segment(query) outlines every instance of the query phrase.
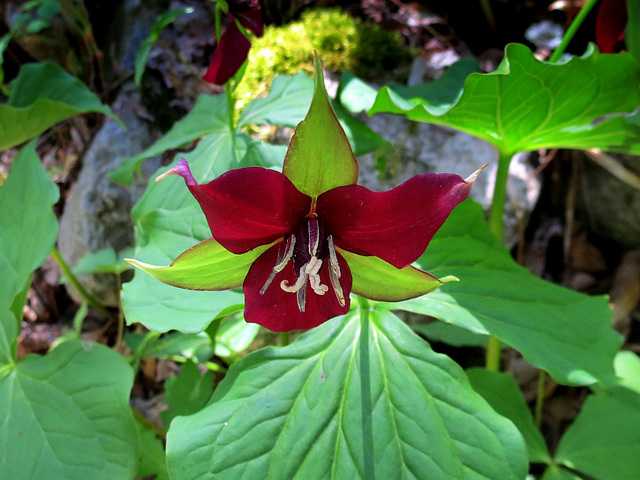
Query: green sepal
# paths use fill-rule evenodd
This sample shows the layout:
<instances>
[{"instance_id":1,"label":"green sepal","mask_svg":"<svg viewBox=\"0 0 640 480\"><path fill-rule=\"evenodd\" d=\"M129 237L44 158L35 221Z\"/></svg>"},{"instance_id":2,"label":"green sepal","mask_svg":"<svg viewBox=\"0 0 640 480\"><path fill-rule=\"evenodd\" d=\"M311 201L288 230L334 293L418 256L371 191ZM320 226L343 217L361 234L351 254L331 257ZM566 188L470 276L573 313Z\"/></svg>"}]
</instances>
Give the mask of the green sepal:
<instances>
[{"instance_id":1,"label":"green sepal","mask_svg":"<svg viewBox=\"0 0 640 480\"><path fill-rule=\"evenodd\" d=\"M363 256L342 250L339 250L349 265L353 281L352 292L373 300L384 301L400 301L421 296L434 290L449 281L458 281L456 277L447 277L440 279L426 272L411 266L399 269L379 258L374 256Z\"/></svg>"},{"instance_id":2,"label":"green sepal","mask_svg":"<svg viewBox=\"0 0 640 480\"><path fill-rule=\"evenodd\" d=\"M226 290L241 287L251 265L270 245L259 247L244 254L237 255L230 252L223 247L212 237L197 244L184 252L169 266L154 266L132 259L124 259L129 263L162 282L177 287L193 290Z\"/></svg>"},{"instance_id":3,"label":"green sepal","mask_svg":"<svg viewBox=\"0 0 640 480\"><path fill-rule=\"evenodd\" d=\"M321 61L316 53L314 57L314 94L308 114L296 129L285 158L283 172L301 192L314 198L327 191L340 186L356 184L358 177L358 166L345 133L340 124L331 105L325 87Z\"/></svg>"}]
</instances>

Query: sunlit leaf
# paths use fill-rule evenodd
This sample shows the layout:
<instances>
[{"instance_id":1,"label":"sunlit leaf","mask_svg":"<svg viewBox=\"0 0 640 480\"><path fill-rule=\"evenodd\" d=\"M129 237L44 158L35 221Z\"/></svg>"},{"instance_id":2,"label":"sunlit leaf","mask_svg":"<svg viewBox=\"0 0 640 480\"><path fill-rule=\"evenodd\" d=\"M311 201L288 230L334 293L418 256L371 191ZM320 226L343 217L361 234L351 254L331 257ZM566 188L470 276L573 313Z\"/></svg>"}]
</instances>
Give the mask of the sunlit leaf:
<instances>
[{"instance_id":1,"label":"sunlit leaf","mask_svg":"<svg viewBox=\"0 0 640 480\"><path fill-rule=\"evenodd\" d=\"M433 104L429 98L415 97L415 91L385 87L381 89L369 113L388 112L401 114L412 120L444 125L472 134L493 144L505 154L544 148L595 148L631 151L639 151L640 135L640 129L620 117L601 121L603 116L615 113L633 112L640 103L638 84L638 66L630 54L602 55L591 51L583 57L575 57L563 64L552 64L537 60L528 48L520 44L509 44L506 48L504 60L495 72L487 74L471 74L466 81L463 94L453 106Z\"/></svg>"},{"instance_id":2,"label":"sunlit leaf","mask_svg":"<svg viewBox=\"0 0 640 480\"><path fill-rule=\"evenodd\" d=\"M525 447L521 436L510 422L496 414L470 387L462 370L447 357L435 353L393 314L367 309L339 317L303 335L287 348L270 347L251 354L234 364L214 394L208 406L193 416L175 418L168 434L168 466L173 480L202 479L324 479L477 478L506 480L524 478L527 468Z\"/></svg>"}]
</instances>

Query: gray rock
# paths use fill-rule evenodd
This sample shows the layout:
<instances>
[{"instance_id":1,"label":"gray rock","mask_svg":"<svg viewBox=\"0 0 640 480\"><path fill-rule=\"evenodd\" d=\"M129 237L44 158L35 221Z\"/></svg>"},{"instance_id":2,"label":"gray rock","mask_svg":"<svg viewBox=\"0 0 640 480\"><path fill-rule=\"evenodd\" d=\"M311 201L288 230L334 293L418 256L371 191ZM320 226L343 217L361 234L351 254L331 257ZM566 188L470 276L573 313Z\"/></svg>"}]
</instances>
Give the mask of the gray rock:
<instances>
[{"instance_id":1,"label":"gray rock","mask_svg":"<svg viewBox=\"0 0 640 480\"><path fill-rule=\"evenodd\" d=\"M160 165L160 158L146 160L143 164L143 179L137 179L131 187L124 187L114 183L106 175L119 167L123 158L134 156L150 145L157 136L144 121L137 116L136 110L139 105L139 97L132 87L125 87L112 107L127 127L126 132L113 119L108 119L96 135L84 157L82 170L72 189L60 221L59 242L60 252L71 267L75 267L79 259L92 252L111 247L119 252L134 243L131 209L144 192L149 177ZM96 274L79 278L85 288L106 306L118 305L118 294L116 278L112 275ZM71 294L75 300L81 300L74 290Z\"/></svg>"},{"instance_id":2,"label":"gray rock","mask_svg":"<svg viewBox=\"0 0 640 480\"><path fill-rule=\"evenodd\" d=\"M428 172L443 173L455 173L465 178L483 165L489 164L488 168L479 176L472 190L472 197L482 205L487 213L492 202L498 159L497 152L491 145L470 135L441 126L411 122L399 116L388 114L376 114L371 119L363 119L370 127L392 143L394 150L386 155L386 167L382 176L374 168L375 160L373 155L366 155L360 158L361 172L359 183L373 190L386 190L403 182L415 175ZM540 182L533 174L533 168L528 164L526 155L517 155L512 161L510 166L505 213L504 239L508 246L513 245L519 237L519 225L524 225L534 207L540 192Z\"/></svg>"},{"instance_id":3,"label":"gray rock","mask_svg":"<svg viewBox=\"0 0 640 480\"><path fill-rule=\"evenodd\" d=\"M582 187L585 206L591 226L595 232L624 246L634 248L640 246L640 191L617 178L604 168L587 159L582 170ZM624 167L635 174L640 176L640 157L636 156L608 153L609 156L616 160Z\"/></svg>"}]
</instances>

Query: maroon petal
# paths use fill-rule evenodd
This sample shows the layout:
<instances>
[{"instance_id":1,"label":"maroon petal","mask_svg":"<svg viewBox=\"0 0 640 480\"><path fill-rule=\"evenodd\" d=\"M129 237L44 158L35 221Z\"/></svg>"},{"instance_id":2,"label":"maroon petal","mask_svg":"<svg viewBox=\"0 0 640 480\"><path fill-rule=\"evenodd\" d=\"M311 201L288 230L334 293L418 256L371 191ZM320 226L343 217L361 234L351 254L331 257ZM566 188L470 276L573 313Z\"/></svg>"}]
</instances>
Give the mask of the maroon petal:
<instances>
[{"instance_id":1,"label":"maroon petal","mask_svg":"<svg viewBox=\"0 0 640 480\"><path fill-rule=\"evenodd\" d=\"M457 175L449 174L422 174L414 177L390 191L378 193L357 185L350 185L336 188L324 193L318 198L317 207L318 218L324 221L327 231L333 235L336 245L345 250L361 255L374 255L399 268L403 268L418 259L425 250L432 237L444 222L454 207L468 197L474 177L467 182Z\"/></svg>"},{"instance_id":2,"label":"maroon petal","mask_svg":"<svg viewBox=\"0 0 640 480\"><path fill-rule=\"evenodd\" d=\"M187 162L183 159L175 167L159 177L159 180L170 174L177 174L183 177L189 189L200 205L206 217L213 236L220 244L233 253L238 254L245 253L261 245L265 245L273 242L294 230L309 211L310 205L310 197L300 193L286 176L279 172L258 167L243 168L229 171L205 185L197 184L190 171Z\"/></svg>"},{"instance_id":3,"label":"maroon petal","mask_svg":"<svg viewBox=\"0 0 640 480\"><path fill-rule=\"evenodd\" d=\"M264 33L263 21L261 11L258 3L258 8L250 8L243 12L236 12L236 16L243 26L247 29L251 31L258 37L262 37Z\"/></svg>"},{"instance_id":4,"label":"maroon petal","mask_svg":"<svg viewBox=\"0 0 640 480\"><path fill-rule=\"evenodd\" d=\"M626 0L603 0L599 9L596 24L596 42L599 48L602 53L616 53L622 50L624 43L625 32L627 24L627 13Z\"/></svg>"},{"instance_id":5,"label":"maroon petal","mask_svg":"<svg viewBox=\"0 0 640 480\"><path fill-rule=\"evenodd\" d=\"M342 275L340 281L344 294L346 303L344 307L340 306L331 286L328 270L329 264L325 262L319 272L322 283L328 286L329 290L322 296L315 294L307 283L305 311L303 314L298 308L296 294L285 292L280 286L281 281L287 280L290 285L294 284L296 280L292 261L277 275L262 295L260 291L269 277L278 259L278 250L285 247L280 242L262 254L252 265L245 279L243 286L245 297L245 318L247 322L259 324L273 331L278 332L297 330L307 330L315 327L336 316L346 314L349 309L349 293L351 289L352 280L349 268L343 257L338 252L337 255Z\"/></svg>"},{"instance_id":6,"label":"maroon petal","mask_svg":"<svg viewBox=\"0 0 640 480\"><path fill-rule=\"evenodd\" d=\"M250 41L238 28L232 15L230 13L229 18L229 24L222 35L209 67L203 78L206 81L218 85L224 85L238 70L246 59L251 45Z\"/></svg>"}]
</instances>

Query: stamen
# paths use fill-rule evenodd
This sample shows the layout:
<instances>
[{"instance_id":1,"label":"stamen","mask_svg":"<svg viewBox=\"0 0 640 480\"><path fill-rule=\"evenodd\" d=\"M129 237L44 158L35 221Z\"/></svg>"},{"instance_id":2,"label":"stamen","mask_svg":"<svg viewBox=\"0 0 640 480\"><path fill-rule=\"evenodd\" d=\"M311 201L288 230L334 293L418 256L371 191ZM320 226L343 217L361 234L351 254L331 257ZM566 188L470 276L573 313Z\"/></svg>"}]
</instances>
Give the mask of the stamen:
<instances>
[{"instance_id":1,"label":"stamen","mask_svg":"<svg viewBox=\"0 0 640 480\"><path fill-rule=\"evenodd\" d=\"M272 282L277 274L283 270L287 264L291 259L293 255L296 241L296 237L292 235L288 239L285 247L284 256L281 258L280 250L278 253L277 263L270 274L267 280L261 289L259 293L264 296L264 294Z\"/></svg>"},{"instance_id":2,"label":"stamen","mask_svg":"<svg viewBox=\"0 0 640 480\"><path fill-rule=\"evenodd\" d=\"M302 287L297 291L297 304L300 312L303 313L305 312L306 302L306 288L307 278L305 275Z\"/></svg>"},{"instance_id":3,"label":"stamen","mask_svg":"<svg viewBox=\"0 0 640 480\"><path fill-rule=\"evenodd\" d=\"M299 276L298 276L294 285L290 286L288 281L286 280L281 281L280 285L282 289L286 292L293 293L297 292L306 284L308 275L305 273L305 269L308 264L306 264L300 268Z\"/></svg>"},{"instance_id":4,"label":"stamen","mask_svg":"<svg viewBox=\"0 0 640 480\"><path fill-rule=\"evenodd\" d=\"M316 256L320 241L320 229L316 218L309 219L307 225L309 242L308 240L308 251L310 256L314 257Z\"/></svg>"},{"instance_id":5,"label":"stamen","mask_svg":"<svg viewBox=\"0 0 640 480\"><path fill-rule=\"evenodd\" d=\"M305 269L305 273L309 275L310 283L312 288L316 294L320 295L324 295L328 291L328 287L322 284L320 277L318 273L322 265L322 260L318 259L317 257L313 256L306 266Z\"/></svg>"},{"instance_id":6,"label":"stamen","mask_svg":"<svg viewBox=\"0 0 640 480\"><path fill-rule=\"evenodd\" d=\"M341 272L337 257L335 250L335 246L331 234L327 237L330 256L330 264L329 275L332 286L335 294L340 306L344 307L346 303L345 300L343 291L340 282Z\"/></svg>"},{"instance_id":7,"label":"stamen","mask_svg":"<svg viewBox=\"0 0 640 480\"><path fill-rule=\"evenodd\" d=\"M311 288L315 291L313 292L321 296L325 294L328 290L328 287L325 285L320 283L321 281L319 275L314 275L309 277Z\"/></svg>"}]
</instances>

